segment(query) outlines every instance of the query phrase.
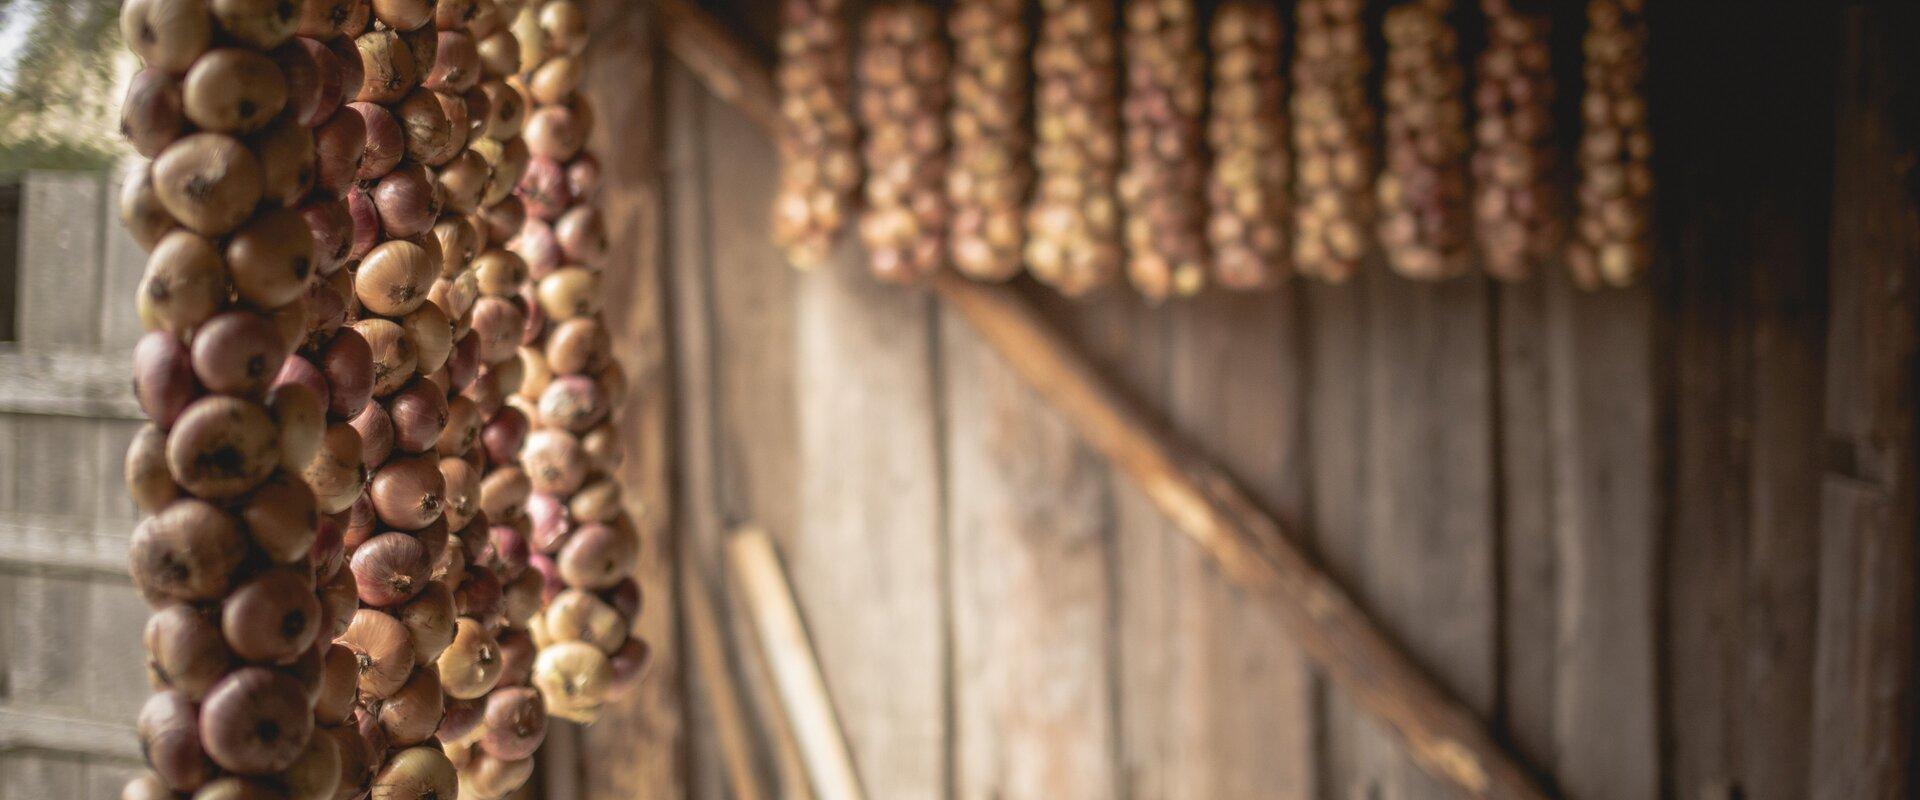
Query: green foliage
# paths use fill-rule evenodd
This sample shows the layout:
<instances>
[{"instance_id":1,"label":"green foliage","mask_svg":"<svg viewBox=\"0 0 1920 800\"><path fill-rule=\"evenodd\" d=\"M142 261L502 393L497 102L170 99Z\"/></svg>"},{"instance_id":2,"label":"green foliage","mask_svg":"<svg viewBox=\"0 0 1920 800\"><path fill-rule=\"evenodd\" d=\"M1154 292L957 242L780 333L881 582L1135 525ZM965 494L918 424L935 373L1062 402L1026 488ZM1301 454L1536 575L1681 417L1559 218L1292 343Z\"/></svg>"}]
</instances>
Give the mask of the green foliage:
<instances>
[{"instance_id":1,"label":"green foliage","mask_svg":"<svg viewBox=\"0 0 1920 800\"><path fill-rule=\"evenodd\" d=\"M0 85L0 174L27 169L91 168L105 165L113 159L111 120L114 104L115 58L121 51L118 32L119 0L0 0L0 25L25 25L25 37L12 58L12 79ZM98 123L77 131L72 123L75 119Z\"/></svg>"}]
</instances>

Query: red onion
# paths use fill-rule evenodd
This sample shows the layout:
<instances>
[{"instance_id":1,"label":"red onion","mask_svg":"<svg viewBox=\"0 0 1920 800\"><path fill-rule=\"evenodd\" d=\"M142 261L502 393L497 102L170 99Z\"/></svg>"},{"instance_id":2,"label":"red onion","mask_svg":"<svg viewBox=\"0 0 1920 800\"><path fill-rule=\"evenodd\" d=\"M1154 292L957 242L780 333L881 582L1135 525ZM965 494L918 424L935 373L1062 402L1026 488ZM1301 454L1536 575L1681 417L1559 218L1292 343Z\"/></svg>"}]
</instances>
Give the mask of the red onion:
<instances>
[{"instance_id":1,"label":"red onion","mask_svg":"<svg viewBox=\"0 0 1920 800\"><path fill-rule=\"evenodd\" d=\"M131 81L121 108L120 132L141 155L151 158L184 133L187 127L181 86L178 80L163 70L148 68L136 74Z\"/></svg>"},{"instance_id":2,"label":"red onion","mask_svg":"<svg viewBox=\"0 0 1920 800\"><path fill-rule=\"evenodd\" d=\"M264 55L252 49L228 47L211 50L195 61L183 80L183 105L187 118L205 131L243 133L259 129L281 112L287 100L287 86L277 66Z\"/></svg>"},{"instance_id":3,"label":"red onion","mask_svg":"<svg viewBox=\"0 0 1920 800\"><path fill-rule=\"evenodd\" d=\"M216 236L229 232L251 214L263 194L262 175L258 159L236 139L217 133L198 133L181 138L165 148L152 164L152 174L156 193L167 212L183 224L202 234Z\"/></svg>"},{"instance_id":4,"label":"red onion","mask_svg":"<svg viewBox=\"0 0 1920 800\"><path fill-rule=\"evenodd\" d=\"M422 88L409 93L393 110L406 132L407 153L410 158L428 165L439 166L460 153L465 145L468 118L464 104L459 97Z\"/></svg>"},{"instance_id":5,"label":"red onion","mask_svg":"<svg viewBox=\"0 0 1920 800\"><path fill-rule=\"evenodd\" d=\"M569 188L574 197L583 202L593 196L598 190L601 179L601 168L597 159L589 153L581 153L567 165L567 175Z\"/></svg>"},{"instance_id":6,"label":"red onion","mask_svg":"<svg viewBox=\"0 0 1920 800\"><path fill-rule=\"evenodd\" d=\"M427 585L430 564L425 546L412 535L396 532L382 534L371 539L355 550L351 558L350 569L355 578L358 595L362 602L373 607L391 606L411 599Z\"/></svg>"},{"instance_id":7,"label":"red onion","mask_svg":"<svg viewBox=\"0 0 1920 800\"><path fill-rule=\"evenodd\" d=\"M438 33L436 59L423 83L427 88L439 91L465 92L477 83L481 75L480 59L476 43L466 32L442 28Z\"/></svg>"},{"instance_id":8,"label":"red onion","mask_svg":"<svg viewBox=\"0 0 1920 800\"><path fill-rule=\"evenodd\" d=\"M207 48L212 40L213 22L202 0L130 0L122 7L120 21L122 40L148 66L163 69L175 74L184 73Z\"/></svg>"},{"instance_id":9,"label":"red onion","mask_svg":"<svg viewBox=\"0 0 1920 800\"><path fill-rule=\"evenodd\" d=\"M151 696L142 707L137 720L137 736L147 763L164 784L174 791L192 791L211 781L217 775L217 768L208 756L201 740L197 710L191 700L181 691L166 691Z\"/></svg>"},{"instance_id":10,"label":"red onion","mask_svg":"<svg viewBox=\"0 0 1920 800\"><path fill-rule=\"evenodd\" d=\"M253 48L268 50L276 48L293 35L300 20L299 9L296 4L282 0L211 0L210 9L221 30L229 37Z\"/></svg>"},{"instance_id":11,"label":"red onion","mask_svg":"<svg viewBox=\"0 0 1920 800\"><path fill-rule=\"evenodd\" d=\"M395 441L394 427L389 414L380 403L370 403L348 423L360 434L362 446L362 462L369 469L376 469L387 461L393 452Z\"/></svg>"},{"instance_id":12,"label":"red onion","mask_svg":"<svg viewBox=\"0 0 1920 800\"><path fill-rule=\"evenodd\" d=\"M235 290L242 298L260 308L277 308L300 298L307 290L314 264L312 232L304 217L291 209L273 208L264 211L242 226L228 242L225 254Z\"/></svg>"},{"instance_id":13,"label":"red onion","mask_svg":"<svg viewBox=\"0 0 1920 800\"><path fill-rule=\"evenodd\" d=\"M526 415L517 409L508 407L494 415L482 429L480 440L489 461L496 463L510 463L516 461L531 424Z\"/></svg>"},{"instance_id":14,"label":"red onion","mask_svg":"<svg viewBox=\"0 0 1920 800\"><path fill-rule=\"evenodd\" d=\"M361 117L366 138L363 150L363 157L355 178L364 181L378 179L394 169L406 154L405 132L398 121L385 107L372 102L354 102L346 106Z\"/></svg>"},{"instance_id":15,"label":"red onion","mask_svg":"<svg viewBox=\"0 0 1920 800\"><path fill-rule=\"evenodd\" d=\"M470 332L456 341L446 366L450 385L457 391L463 391L474 382L480 366L480 340L477 334Z\"/></svg>"},{"instance_id":16,"label":"red onion","mask_svg":"<svg viewBox=\"0 0 1920 800\"><path fill-rule=\"evenodd\" d=\"M313 264L315 273L324 277L334 275L351 256L354 245L354 219L346 202L338 199L317 198L298 208L307 225L313 241ZM345 117L352 115L335 115Z\"/></svg>"},{"instance_id":17,"label":"red onion","mask_svg":"<svg viewBox=\"0 0 1920 800\"><path fill-rule=\"evenodd\" d=\"M277 432L273 421L259 405L236 398L214 395L201 398L187 407L169 433L167 451L169 468L182 487L198 496L211 499L223 499L240 495L263 481L278 463Z\"/></svg>"},{"instance_id":18,"label":"red onion","mask_svg":"<svg viewBox=\"0 0 1920 800\"><path fill-rule=\"evenodd\" d=\"M322 354L320 366L329 386L328 406L329 414L338 419L349 419L356 415L370 400L374 383L372 372L372 356L369 344L357 330L350 327L341 329Z\"/></svg>"},{"instance_id":19,"label":"red onion","mask_svg":"<svg viewBox=\"0 0 1920 800\"><path fill-rule=\"evenodd\" d=\"M188 347L176 337L165 332L155 331L142 336L134 350L134 388L137 401L143 413L162 429L169 428L199 392L192 369Z\"/></svg>"},{"instance_id":20,"label":"red onion","mask_svg":"<svg viewBox=\"0 0 1920 800\"><path fill-rule=\"evenodd\" d=\"M289 349L266 318L252 311L236 310L214 316L201 326L195 335L191 350L192 369L202 385L214 392L249 397L261 396L281 370Z\"/></svg>"},{"instance_id":21,"label":"red onion","mask_svg":"<svg viewBox=\"0 0 1920 800\"><path fill-rule=\"evenodd\" d=\"M237 656L252 662L284 663L311 649L319 630L321 608L309 577L304 570L282 568L268 571L239 585L223 602L221 627L224 637Z\"/></svg>"},{"instance_id":22,"label":"red onion","mask_svg":"<svg viewBox=\"0 0 1920 800\"><path fill-rule=\"evenodd\" d=\"M222 767L241 774L266 774L281 771L294 764L313 730L311 703L303 686L293 677L260 667L246 667L232 673L213 688L201 708L201 735L209 755Z\"/></svg>"},{"instance_id":23,"label":"red onion","mask_svg":"<svg viewBox=\"0 0 1920 800\"><path fill-rule=\"evenodd\" d=\"M544 220L553 220L571 206L573 199L564 168L558 160L546 157L535 157L528 164L518 184L517 192L529 215Z\"/></svg>"},{"instance_id":24,"label":"red onion","mask_svg":"<svg viewBox=\"0 0 1920 800\"><path fill-rule=\"evenodd\" d=\"M122 186L118 204L119 217L136 244L151 251L164 235L179 225L162 204L153 185L150 168L143 167L128 174Z\"/></svg>"},{"instance_id":25,"label":"red onion","mask_svg":"<svg viewBox=\"0 0 1920 800\"><path fill-rule=\"evenodd\" d=\"M247 143L258 159L260 165L264 200L281 205L290 205L299 201L313 187L316 171L315 145L312 130L282 118L248 137Z\"/></svg>"},{"instance_id":26,"label":"red onion","mask_svg":"<svg viewBox=\"0 0 1920 800\"><path fill-rule=\"evenodd\" d=\"M363 160L369 141L366 118L357 108L333 113L314 133L314 145L316 149L316 183L320 189L330 194L338 195L347 189L363 168Z\"/></svg>"},{"instance_id":27,"label":"red onion","mask_svg":"<svg viewBox=\"0 0 1920 800\"><path fill-rule=\"evenodd\" d=\"M369 488L374 509L382 522L396 529L409 531L422 529L440 519L446 486L435 459L415 457L393 459L376 473Z\"/></svg>"},{"instance_id":28,"label":"red onion","mask_svg":"<svg viewBox=\"0 0 1920 800\"><path fill-rule=\"evenodd\" d=\"M306 127L314 127L327 120L342 103L341 73L339 60L327 46L314 38L297 37L268 54L280 68L288 87L287 108L294 123Z\"/></svg>"},{"instance_id":29,"label":"red onion","mask_svg":"<svg viewBox=\"0 0 1920 800\"><path fill-rule=\"evenodd\" d=\"M417 83L418 69L412 53L393 30L373 30L356 37L355 42L365 76L355 100L378 103L390 103L398 100Z\"/></svg>"},{"instance_id":30,"label":"red onion","mask_svg":"<svg viewBox=\"0 0 1920 800\"><path fill-rule=\"evenodd\" d=\"M408 163L390 172L375 185L372 195L384 231L391 238L407 238L428 231L440 212L440 204L436 187L424 166L416 163Z\"/></svg>"},{"instance_id":31,"label":"red onion","mask_svg":"<svg viewBox=\"0 0 1920 800\"><path fill-rule=\"evenodd\" d=\"M232 655L221 635L219 624L208 611L189 604L167 606L149 618L143 633L148 674L153 687L174 689L190 700L198 700L228 671L232 663Z\"/></svg>"},{"instance_id":32,"label":"red onion","mask_svg":"<svg viewBox=\"0 0 1920 800\"><path fill-rule=\"evenodd\" d=\"M346 193L346 204L352 224L352 245L349 255L350 259L363 259L381 239L382 232L378 210L369 191L371 187L365 184L348 186Z\"/></svg>"},{"instance_id":33,"label":"red onion","mask_svg":"<svg viewBox=\"0 0 1920 800\"><path fill-rule=\"evenodd\" d=\"M431 448L440 435L448 420L449 409L445 394L428 382L416 379L390 397L386 402L388 412L392 419L396 444L403 451L409 453L421 453Z\"/></svg>"},{"instance_id":34,"label":"red onion","mask_svg":"<svg viewBox=\"0 0 1920 800\"><path fill-rule=\"evenodd\" d=\"M526 210L521 199L516 196L511 196L486 208L482 213L487 226L487 239L496 242L505 242L517 235L526 219Z\"/></svg>"}]
</instances>

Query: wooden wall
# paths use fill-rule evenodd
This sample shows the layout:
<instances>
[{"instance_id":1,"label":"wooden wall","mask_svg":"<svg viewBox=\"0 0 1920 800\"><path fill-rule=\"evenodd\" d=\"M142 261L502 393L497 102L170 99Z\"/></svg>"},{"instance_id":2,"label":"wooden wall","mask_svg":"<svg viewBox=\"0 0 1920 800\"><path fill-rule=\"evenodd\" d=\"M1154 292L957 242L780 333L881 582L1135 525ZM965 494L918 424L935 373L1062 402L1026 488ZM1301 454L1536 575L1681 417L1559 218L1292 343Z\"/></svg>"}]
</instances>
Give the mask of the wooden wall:
<instances>
[{"instance_id":1,"label":"wooden wall","mask_svg":"<svg viewBox=\"0 0 1920 800\"><path fill-rule=\"evenodd\" d=\"M1756 3L1735 14L1706 4L1654 4L1654 107L1661 189L1660 272L1645 288L1585 295L1558 274L1512 288L1474 278L1435 286L1406 283L1377 266L1349 287L1295 284L1277 293L1146 306L1118 291L1077 305L1024 289L1184 441L1221 463L1326 563L1400 642L1566 795L1581 798L1846 798L1908 795L1913 677L1913 316L1920 243L1910 176L1916 142L1899 100L1920 77L1906 51L1920 18L1891 4ZM777 535L869 796L884 798L1384 798L1445 796L1346 698L1326 687L1283 637L1272 610L1240 594L1021 383L965 323L924 292L882 287L865 278L854 247L807 275L786 270L766 240L775 158L763 135L682 69L665 75L664 202L678 564L724 587L719 544L732 527L757 522ZM728 796L701 685L689 679L685 793L702 799ZM765 44L771 3L741 0L715 11ZM1578 3L1563 2L1562 54L1574 52ZM783 768L771 754L760 767L777 784Z\"/></svg>"}]
</instances>

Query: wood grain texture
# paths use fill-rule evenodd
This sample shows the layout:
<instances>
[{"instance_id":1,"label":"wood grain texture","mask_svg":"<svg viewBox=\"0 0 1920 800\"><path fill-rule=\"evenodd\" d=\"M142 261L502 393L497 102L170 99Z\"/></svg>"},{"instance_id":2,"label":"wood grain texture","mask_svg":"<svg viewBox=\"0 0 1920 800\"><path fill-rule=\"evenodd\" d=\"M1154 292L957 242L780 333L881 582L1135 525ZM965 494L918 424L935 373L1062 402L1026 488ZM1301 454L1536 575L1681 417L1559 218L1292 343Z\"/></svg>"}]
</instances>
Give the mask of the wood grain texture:
<instances>
[{"instance_id":1,"label":"wood grain texture","mask_svg":"<svg viewBox=\"0 0 1920 800\"><path fill-rule=\"evenodd\" d=\"M1096 455L1084 449L1074 435L962 321L943 314L940 355L947 483L946 494L952 639L954 797L1021 800L1115 797L1122 789L1112 761L1118 731L1112 702L1115 678L1111 659L1114 586L1106 469Z\"/></svg>"},{"instance_id":2,"label":"wood grain texture","mask_svg":"<svg viewBox=\"0 0 1920 800\"><path fill-rule=\"evenodd\" d=\"M684 620L691 658L705 696L708 700L732 798L739 800L762 800L770 796L757 767L756 745L744 707L744 694L732 671L725 643L726 634L715 606L711 587L701 571L689 569L682 572L681 592Z\"/></svg>"},{"instance_id":3,"label":"wood grain texture","mask_svg":"<svg viewBox=\"0 0 1920 800\"><path fill-rule=\"evenodd\" d=\"M93 312L100 299L101 254L106 221L103 177L95 172L28 172L23 186L18 306L18 341L29 347L89 347L99 343L99 320Z\"/></svg>"},{"instance_id":4,"label":"wood grain texture","mask_svg":"<svg viewBox=\"0 0 1920 800\"><path fill-rule=\"evenodd\" d=\"M1914 374L1920 341L1920 210L1913 171L1917 144L1913 104L1920 67L1908 43L1920 25L1914 9L1874 5L1852 8L1844 19L1845 52L1840 71L1826 384L1826 426L1830 457L1821 511L1818 642L1814 671L1812 796L1820 798L1875 798L1908 796L1914 791L1915 529L1920 520L1916 507Z\"/></svg>"},{"instance_id":5,"label":"wood grain texture","mask_svg":"<svg viewBox=\"0 0 1920 800\"><path fill-rule=\"evenodd\" d=\"M640 526L643 542L638 578L646 602L637 631L651 645L651 665L638 691L608 707L597 723L580 734L579 754L584 763L580 796L592 800L683 796L685 732L682 717L683 685L674 585L678 561L670 483L672 392L668 348L662 238L660 98L656 30L647 4L599 2L586 4L593 30L582 91L592 99L599 119L590 148L601 155L604 176L597 202L608 227L607 320L616 359L625 366L632 388L618 413L626 440L626 457L619 471L627 511Z\"/></svg>"},{"instance_id":6,"label":"wood grain texture","mask_svg":"<svg viewBox=\"0 0 1920 800\"><path fill-rule=\"evenodd\" d=\"M123 163L107 175L105 187L101 197L103 237L101 256L100 296L104 301L97 303L98 323L98 344L101 349L111 352L130 350L145 330L138 320L132 300L145 270L146 253L119 222L118 204L127 169L145 169L144 160L131 160Z\"/></svg>"},{"instance_id":7,"label":"wood grain texture","mask_svg":"<svg viewBox=\"0 0 1920 800\"><path fill-rule=\"evenodd\" d=\"M30 350L0 348L0 413L123 419L130 420L142 418L131 391L128 374L131 357L127 351L102 354L88 351Z\"/></svg>"}]
</instances>

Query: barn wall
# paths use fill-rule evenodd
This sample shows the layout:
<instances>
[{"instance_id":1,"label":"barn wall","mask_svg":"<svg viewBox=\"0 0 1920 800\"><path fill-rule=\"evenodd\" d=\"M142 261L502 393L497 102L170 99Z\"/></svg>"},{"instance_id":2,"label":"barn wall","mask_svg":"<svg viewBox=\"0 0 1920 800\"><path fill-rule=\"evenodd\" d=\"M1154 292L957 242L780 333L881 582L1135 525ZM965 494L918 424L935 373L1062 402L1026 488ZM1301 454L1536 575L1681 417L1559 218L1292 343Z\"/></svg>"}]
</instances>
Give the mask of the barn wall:
<instances>
[{"instance_id":1,"label":"barn wall","mask_svg":"<svg viewBox=\"0 0 1920 800\"><path fill-rule=\"evenodd\" d=\"M1224 466L1347 585L1381 624L1521 755L1572 797L1847 798L1905 786L1910 705L1912 616L1911 387L1913 200L1895 168L1914 142L1887 110L1915 75L1892 44L1920 30L1913 15L1880 5L1764 4L1736 18L1694 4L1655 4L1654 108L1661 184L1661 273L1645 288L1586 295L1555 272L1527 285L1408 284L1377 265L1351 287L1295 284L1274 294L1147 306L1120 291L1075 304L1023 287L1048 316L1184 441ZM1354 703L1324 685L1285 638L1270 607L1233 589L959 320L924 293L874 285L851 246L813 273L787 271L765 238L775 156L751 123L675 67L666 76L666 240L681 565L724 587L719 545L728 529L758 522L778 537L869 795L890 798L1324 798L1445 796ZM724 772L696 681L687 728L689 794L726 797ZM771 19L766 3L742 2L724 13L741 21ZM760 768L776 784L783 770L770 754Z\"/></svg>"}]
</instances>

